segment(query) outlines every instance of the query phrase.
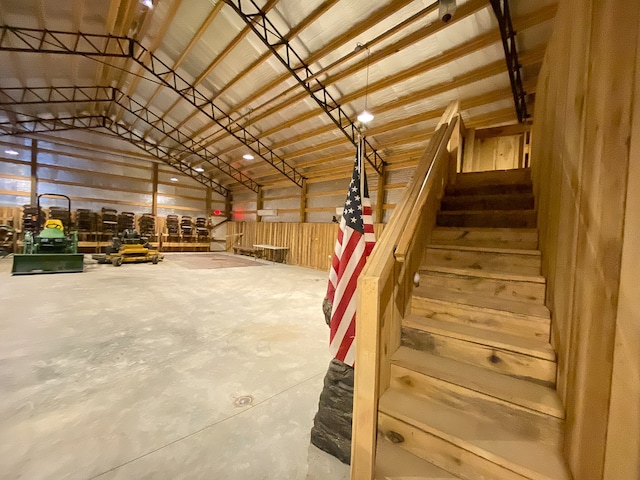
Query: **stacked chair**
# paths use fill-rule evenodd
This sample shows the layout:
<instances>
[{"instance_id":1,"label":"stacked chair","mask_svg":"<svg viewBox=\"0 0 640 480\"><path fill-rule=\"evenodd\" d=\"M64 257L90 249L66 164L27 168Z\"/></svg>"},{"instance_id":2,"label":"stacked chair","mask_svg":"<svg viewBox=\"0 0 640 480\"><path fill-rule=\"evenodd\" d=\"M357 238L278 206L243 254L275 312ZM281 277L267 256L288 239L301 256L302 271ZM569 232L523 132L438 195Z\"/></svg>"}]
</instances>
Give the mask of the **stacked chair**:
<instances>
[{"instance_id":1,"label":"stacked chair","mask_svg":"<svg viewBox=\"0 0 640 480\"><path fill-rule=\"evenodd\" d=\"M179 238L180 232L180 226L179 217L176 215L168 215L167 217L166 224L167 232L170 238Z\"/></svg>"},{"instance_id":2,"label":"stacked chair","mask_svg":"<svg viewBox=\"0 0 640 480\"><path fill-rule=\"evenodd\" d=\"M195 226L196 230L196 234L198 241L205 240L209 237L209 232L207 228L207 219L204 217L197 217Z\"/></svg>"},{"instance_id":3,"label":"stacked chair","mask_svg":"<svg viewBox=\"0 0 640 480\"><path fill-rule=\"evenodd\" d=\"M96 231L97 225L97 214L91 210L87 209L77 209L76 214L76 224L79 232L87 233Z\"/></svg>"},{"instance_id":4,"label":"stacked chair","mask_svg":"<svg viewBox=\"0 0 640 480\"><path fill-rule=\"evenodd\" d=\"M140 234L144 237L151 238L155 236L155 216L149 213L145 213L140 217L139 222L139 228Z\"/></svg>"},{"instance_id":5,"label":"stacked chair","mask_svg":"<svg viewBox=\"0 0 640 480\"><path fill-rule=\"evenodd\" d=\"M126 230L132 231L135 230L135 214L132 212L123 212L118 215L118 222L117 230L120 234Z\"/></svg>"},{"instance_id":6,"label":"stacked chair","mask_svg":"<svg viewBox=\"0 0 640 480\"><path fill-rule=\"evenodd\" d=\"M118 220L117 211L114 209L103 207L101 212L102 214L102 233L109 233L114 234L117 232Z\"/></svg>"},{"instance_id":7,"label":"stacked chair","mask_svg":"<svg viewBox=\"0 0 640 480\"><path fill-rule=\"evenodd\" d=\"M182 216L180 223L181 233L183 240L191 241L193 238L193 222L191 216Z\"/></svg>"},{"instance_id":8,"label":"stacked chair","mask_svg":"<svg viewBox=\"0 0 640 480\"><path fill-rule=\"evenodd\" d=\"M22 231L25 232L39 233L43 226L44 225L45 217L42 213L42 210L40 210L40 223L38 223L38 206L24 205L23 208L22 227Z\"/></svg>"}]
</instances>

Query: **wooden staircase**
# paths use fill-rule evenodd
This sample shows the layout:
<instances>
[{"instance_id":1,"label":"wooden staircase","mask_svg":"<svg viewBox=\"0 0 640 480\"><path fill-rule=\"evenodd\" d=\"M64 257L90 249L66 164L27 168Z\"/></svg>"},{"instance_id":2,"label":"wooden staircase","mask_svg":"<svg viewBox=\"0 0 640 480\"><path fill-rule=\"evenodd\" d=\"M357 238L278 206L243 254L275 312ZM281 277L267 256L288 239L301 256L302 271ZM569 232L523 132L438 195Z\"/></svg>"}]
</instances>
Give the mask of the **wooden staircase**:
<instances>
[{"instance_id":1,"label":"wooden staircase","mask_svg":"<svg viewBox=\"0 0 640 480\"><path fill-rule=\"evenodd\" d=\"M549 343L550 313L544 304L546 280L540 275L541 257L537 247L536 219L529 170L458 174L454 188L448 188L437 216L437 226L423 257L419 285L413 289L410 312L403 318L401 345L391 358L390 387L379 399L376 479L565 480L571 479L561 453L564 428L564 409L555 390L556 354Z\"/></svg>"}]
</instances>

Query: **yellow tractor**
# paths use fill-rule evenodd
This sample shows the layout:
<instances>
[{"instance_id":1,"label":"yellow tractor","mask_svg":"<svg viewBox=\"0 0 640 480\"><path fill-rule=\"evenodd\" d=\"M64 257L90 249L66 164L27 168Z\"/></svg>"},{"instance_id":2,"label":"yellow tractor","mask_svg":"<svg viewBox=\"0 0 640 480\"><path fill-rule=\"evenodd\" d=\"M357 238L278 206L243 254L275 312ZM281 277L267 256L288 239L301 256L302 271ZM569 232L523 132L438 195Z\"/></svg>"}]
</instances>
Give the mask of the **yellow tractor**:
<instances>
[{"instance_id":1,"label":"yellow tractor","mask_svg":"<svg viewBox=\"0 0 640 480\"><path fill-rule=\"evenodd\" d=\"M96 260L100 263L110 263L118 268L124 263L140 263L149 262L156 264L163 259L163 256L158 250L153 248L147 241L147 238L143 237L135 230L125 230L120 237L114 237L111 246L107 247L106 254L94 254L92 258Z\"/></svg>"}]
</instances>

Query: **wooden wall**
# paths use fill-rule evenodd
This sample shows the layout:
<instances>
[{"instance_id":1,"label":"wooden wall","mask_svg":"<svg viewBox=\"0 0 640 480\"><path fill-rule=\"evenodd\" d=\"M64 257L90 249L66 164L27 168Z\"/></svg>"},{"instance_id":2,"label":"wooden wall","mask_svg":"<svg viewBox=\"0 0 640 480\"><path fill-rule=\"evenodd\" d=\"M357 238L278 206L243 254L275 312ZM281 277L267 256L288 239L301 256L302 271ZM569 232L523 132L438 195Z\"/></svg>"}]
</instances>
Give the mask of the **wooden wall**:
<instances>
[{"instance_id":1,"label":"wooden wall","mask_svg":"<svg viewBox=\"0 0 640 480\"><path fill-rule=\"evenodd\" d=\"M343 205L352 173L352 165L346 165L342 173L307 180L304 187L300 188L290 182L285 181L263 187L260 195L245 189L233 191L231 216L232 220L240 222L257 221L256 213L258 209L277 210L277 215L258 218L258 221L276 223L289 222L312 223L328 223L336 213L336 208ZM373 213L373 221L377 223L387 223L415 169L417 158L409 164L388 165L382 178L367 163L366 167L370 197Z\"/></svg>"},{"instance_id":2,"label":"wooden wall","mask_svg":"<svg viewBox=\"0 0 640 480\"><path fill-rule=\"evenodd\" d=\"M227 227L227 249L229 250L235 245L249 247L255 244L266 244L285 247L289 248L286 259L286 263L322 270L329 270L337 236L338 224L334 223L282 223L228 222ZM384 225L375 223L374 230L377 238L382 233Z\"/></svg>"},{"instance_id":3,"label":"wooden wall","mask_svg":"<svg viewBox=\"0 0 640 480\"><path fill-rule=\"evenodd\" d=\"M532 169L538 204L544 275L548 277L548 304L552 311L552 342L557 349L559 362L558 389L567 410L565 452L575 479L638 480L639 397L638 392L638 314L640 295L630 296L631 288L621 297L621 288L630 285L628 276L621 281L622 254L637 261L637 252L629 252L638 234L637 227L625 226L625 215L637 219L640 214L640 203L627 200L627 185L630 180L630 142L633 120L637 130L639 118L633 118L635 76L640 66L637 55L640 7L638 0L560 0L554 33L539 78L533 134ZM605 458L611 458L605 476ZM622 411L631 416L620 421ZM637 177L630 185L638 185Z\"/></svg>"},{"instance_id":4,"label":"wooden wall","mask_svg":"<svg viewBox=\"0 0 640 480\"><path fill-rule=\"evenodd\" d=\"M467 129L465 140L465 151L463 161L457 171L468 172L514 169L528 166L530 141L530 124L518 124L501 127L478 129Z\"/></svg>"}]
</instances>

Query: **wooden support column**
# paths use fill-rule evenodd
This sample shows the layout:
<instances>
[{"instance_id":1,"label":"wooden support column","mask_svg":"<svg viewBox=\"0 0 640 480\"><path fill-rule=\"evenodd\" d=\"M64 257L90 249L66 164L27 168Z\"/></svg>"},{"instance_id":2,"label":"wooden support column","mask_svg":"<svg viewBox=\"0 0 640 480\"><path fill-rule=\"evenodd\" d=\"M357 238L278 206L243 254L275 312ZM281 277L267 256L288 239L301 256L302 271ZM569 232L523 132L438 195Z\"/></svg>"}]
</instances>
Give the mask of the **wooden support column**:
<instances>
[{"instance_id":1,"label":"wooden support column","mask_svg":"<svg viewBox=\"0 0 640 480\"><path fill-rule=\"evenodd\" d=\"M475 129L468 129L465 138L465 148L463 161L461 167L461 172L469 172L474 171L474 164L473 166L475 143Z\"/></svg>"},{"instance_id":2,"label":"wooden support column","mask_svg":"<svg viewBox=\"0 0 640 480\"><path fill-rule=\"evenodd\" d=\"M386 171L384 165L382 165L380 175L378 175L377 190L377 196L375 214L376 212L375 223L383 223L384 208L385 192L384 190L386 181Z\"/></svg>"},{"instance_id":3,"label":"wooden support column","mask_svg":"<svg viewBox=\"0 0 640 480\"><path fill-rule=\"evenodd\" d=\"M207 212L207 216L211 216L212 206L212 189L209 187L207 187L205 201L205 211Z\"/></svg>"},{"instance_id":4,"label":"wooden support column","mask_svg":"<svg viewBox=\"0 0 640 480\"><path fill-rule=\"evenodd\" d=\"M303 179L303 183L300 194L300 223L305 223L306 221L306 205L307 185L307 181Z\"/></svg>"},{"instance_id":5,"label":"wooden support column","mask_svg":"<svg viewBox=\"0 0 640 480\"><path fill-rule=\"evenodd\" d=\"M37 174L38 160L37 162L38 152L38 139L31 139L31 152L30 175L31 179L30 192L30 205L36 205L38 192L37 185L38 181Z\"/></svg>"},{"instance_id":6,"label":"wooden support column","mask_svg":"<svg viewBox=\"0 0 640 480\"><path fill-rule=\"evenodd\" d=\"M262 210L263 208L263 189L260 187L257 194L256 207L256 222L261 222L261 217L257 214L258 210Z\"/></svg>"},{"instance_id":7,"label":"wooden support column","mask_svg":"<svg viewBox=\"0 0 640 480\"><path fill-rule=\"evenodd\" d=\"M227 196L225 198L225 217L228 221L232 219L232 195L230 191Z\"/></svg>"},{"instance_id":8,"label":"wooden support column","mask_svg":"<svg viewBox=\"0 0 640 480\"><path fill-rule=\"evenodd\" d=\"M157 216L158 204L157 206L158 192L158 164L154 162L152 165L152 202L151 211L152 215Z\"/></svg>"}]
</instances>

